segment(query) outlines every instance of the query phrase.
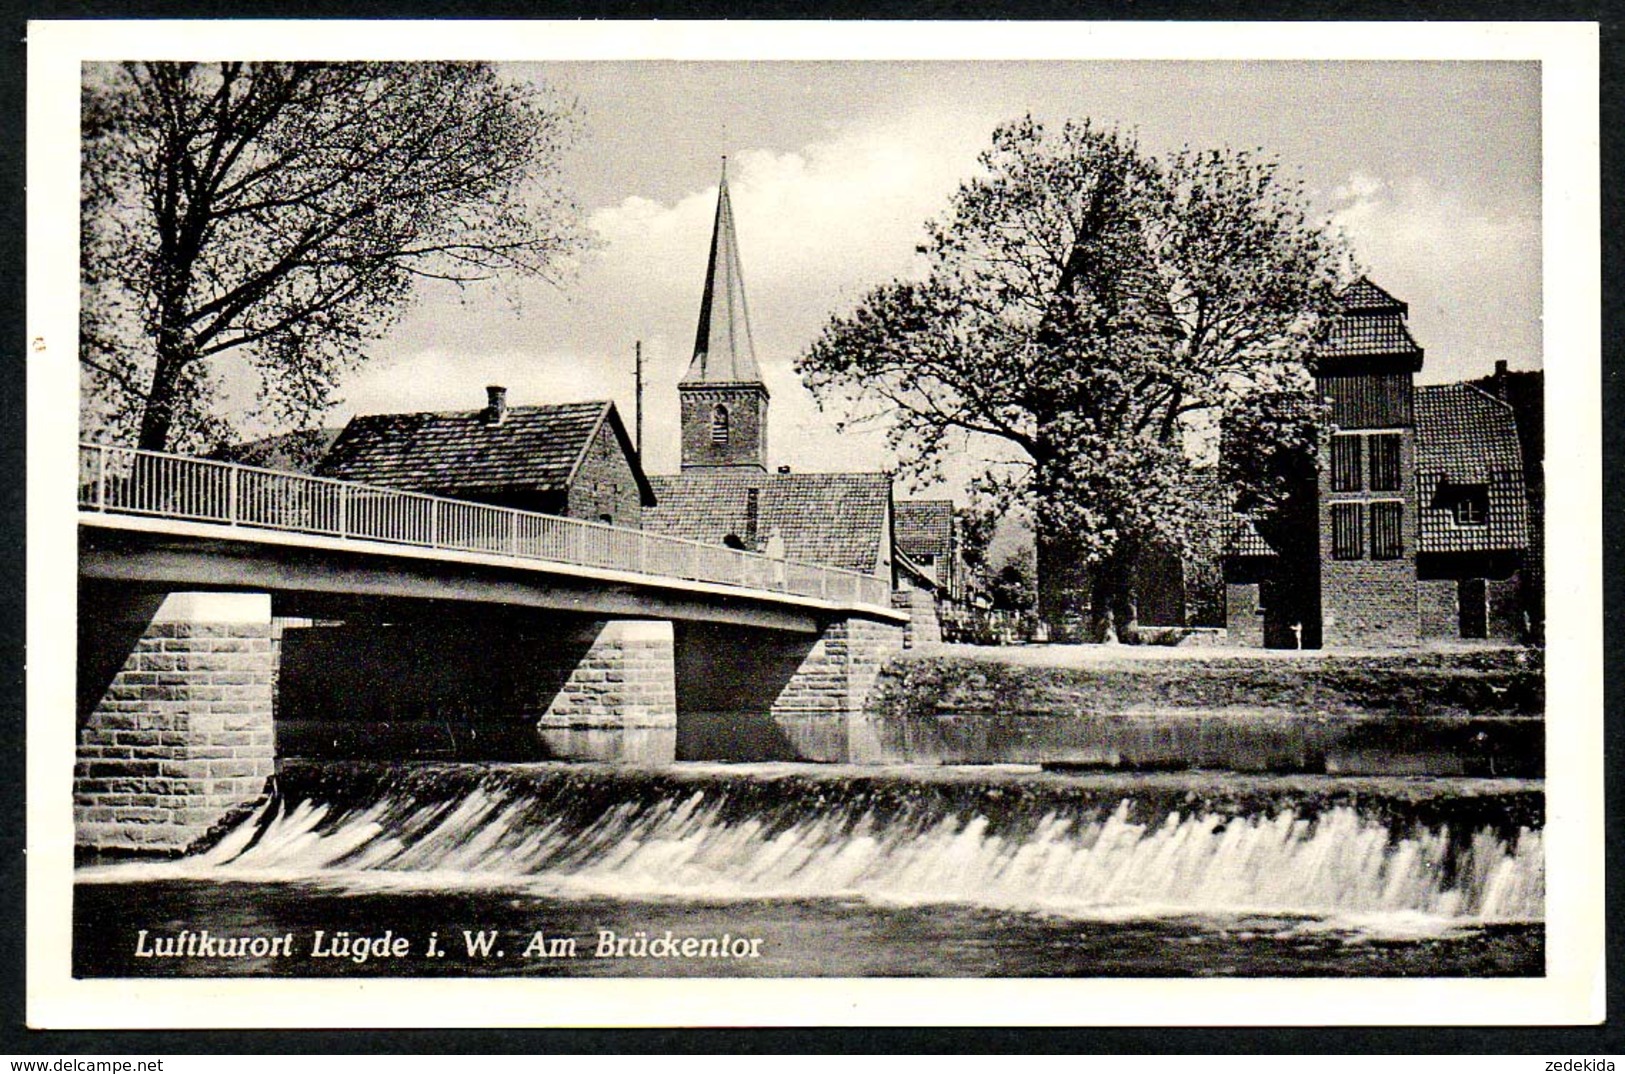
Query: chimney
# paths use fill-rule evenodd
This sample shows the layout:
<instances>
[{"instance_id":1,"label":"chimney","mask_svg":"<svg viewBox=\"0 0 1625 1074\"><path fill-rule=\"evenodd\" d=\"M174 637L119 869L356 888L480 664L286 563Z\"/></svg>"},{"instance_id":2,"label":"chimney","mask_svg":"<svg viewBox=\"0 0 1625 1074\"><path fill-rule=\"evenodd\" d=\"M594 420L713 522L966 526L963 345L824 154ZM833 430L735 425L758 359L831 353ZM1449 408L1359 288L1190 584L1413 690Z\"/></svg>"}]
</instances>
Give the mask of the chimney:
<instances>
[{"instance_id":1,"label":"chimney","mask_svg":"<svg viewBox=\"0 0 1625 1074\"><path fill-rule=\"evenodd\" d=\"M1494 386L1495 396L1505 402L1508 396L1508 361L1504 359L1499 359L1495 361Z\"/></svg>"},{"instance_id":2,"label":"chimney","mask_svg":"<svg viewBox=\"0 0 1625 1074\"><path fill-rule=\"evenodd\" d=\"M506 412L506 388L502 386L487 386L488 404L484 412L484 420L486 424L495 425L502 425Z\"/></svg>"}]
</instances>

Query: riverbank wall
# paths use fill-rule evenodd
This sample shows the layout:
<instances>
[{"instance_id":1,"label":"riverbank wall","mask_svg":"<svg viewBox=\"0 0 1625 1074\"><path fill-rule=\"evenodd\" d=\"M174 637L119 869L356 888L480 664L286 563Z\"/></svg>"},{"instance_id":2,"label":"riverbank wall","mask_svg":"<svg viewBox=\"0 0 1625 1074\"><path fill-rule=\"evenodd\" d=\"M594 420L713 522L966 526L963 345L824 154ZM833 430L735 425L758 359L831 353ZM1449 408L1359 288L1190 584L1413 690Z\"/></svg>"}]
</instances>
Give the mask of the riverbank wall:
<instances>
[{"instance_id":1,"label":"riverbank wall","mask_svg":"<svg viewBox=\"0 0 1625 1074\"><path fill-rule=\"evenodd\" d=\"M1541 651L1523 648L1368 654L1163 655L1055 650L1046 652L960 648L908 654L887 664L871 697L868 713L880 763L944 764L1025 763L1061 768L1140 770L1222 769L1231 771L1351 775L1434 775L1541 778L1544 773L1544 663Z\"/></svg>"}]
</instances>

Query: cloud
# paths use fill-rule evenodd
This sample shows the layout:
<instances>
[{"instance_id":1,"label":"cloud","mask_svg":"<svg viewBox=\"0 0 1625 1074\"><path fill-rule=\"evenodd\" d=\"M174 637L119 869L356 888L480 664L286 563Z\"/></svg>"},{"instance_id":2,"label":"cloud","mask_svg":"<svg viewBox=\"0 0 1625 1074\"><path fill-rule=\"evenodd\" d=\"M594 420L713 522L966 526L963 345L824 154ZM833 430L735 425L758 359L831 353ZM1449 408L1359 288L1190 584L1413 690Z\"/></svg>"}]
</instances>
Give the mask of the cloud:
<instances>
[{"instance_id":1,"label":"cloud","mask_svg":"<svg viewBox=\"0 0 1625 1074\"><path fill-rule=\"evenodd\" d=\"M1358 263L1375 281L1402 299L1411 300L1410 327L1427 354L1423 378L1434 382L1488 374L1496 359L1506 359L1516 368L1540 365L1541 221L1536 213L1497 211L1465 191L1414 177L1391 181L1356 172L1331 192L1332 220L1350 237Z\"/></svg>"},{"instance_id":2,"label":"cloud","mask_svg":"<svg viewBox=\"0 0 1625 1074\"><path fill-rule=\"evenodd\" d=\"M484 383L504 383L514 404L612 397L632 421L632 345L641 339L646 361L645 416L650 470L671 471L678 467L676 385L690 358L716 202L715 184L668 203L636 195L592 212L588 222L601 242L564 293L540 287L522 288L519 316L484 296L460 306L440 295L425 300L344 390L346 412L479 407ZM757 353L772 397L770 461L803 470L872 469L889 464L880 431L835 434L835 415L821 414L793 371L794 359L816 336L826 318L854 307L865 291L892 277L916 271L916 249L926 220L943 212L959 180L973 172L983 128L927 111L899 113L870 126L854 126L788 153L751 148L729 158L729 179Z\"/></svg>"}]
</instances>

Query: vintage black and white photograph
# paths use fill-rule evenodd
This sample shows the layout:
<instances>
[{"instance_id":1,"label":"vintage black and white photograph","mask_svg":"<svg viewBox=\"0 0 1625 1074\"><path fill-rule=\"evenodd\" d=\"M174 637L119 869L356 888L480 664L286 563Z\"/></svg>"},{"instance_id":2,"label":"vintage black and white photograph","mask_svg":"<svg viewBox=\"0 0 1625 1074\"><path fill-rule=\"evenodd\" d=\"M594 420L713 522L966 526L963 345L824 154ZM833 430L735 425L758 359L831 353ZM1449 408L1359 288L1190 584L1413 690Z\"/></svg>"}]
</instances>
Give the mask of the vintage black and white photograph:
<instances>
[{"instance_id":1,"label":"vintage black and white photograph","mask_svg":"<svg viewBox=\"0 0 1625 1074\"><path fill-rule=\"evenodd\" d=\"M56 592L71 623L73 715L54 713L72 842L67 976L78 982L199 978L1518 979L1537 984L1549 974L1547 780L1599 757L1561 759L1547 737L1548 649L1561 658L1565 596L1549 585L1564 501L1549 498L1548 365L1595 355L1550 354L1542 61L1527 59L613 59L257 58L98 56L79 65L77 151L76 340L35 338L72 375L55 434L77 452L73 571Z\"/></svg>"}]
</instances>

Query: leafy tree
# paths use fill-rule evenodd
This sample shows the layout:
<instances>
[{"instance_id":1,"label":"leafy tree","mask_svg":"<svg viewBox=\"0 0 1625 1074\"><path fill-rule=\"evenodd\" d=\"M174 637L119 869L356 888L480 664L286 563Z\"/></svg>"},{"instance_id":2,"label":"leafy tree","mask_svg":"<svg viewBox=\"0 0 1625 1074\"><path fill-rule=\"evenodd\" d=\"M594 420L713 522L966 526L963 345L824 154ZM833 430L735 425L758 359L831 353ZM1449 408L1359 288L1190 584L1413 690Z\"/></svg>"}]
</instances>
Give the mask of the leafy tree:
<instances>
[{"instance_id":1,"label":"leafy tree","mask_svg":"<svg viewBox=\"0 0 1625 1074\"><path fill-rule=\"evenodd\" d=\"M1227 408L1223 421L1219 477L1223 486L1237 490L1233 505L1238 514L1248 517L1267 541L1285 556L1314 559L1318 554L1318 537L1312 523L1317 510L1316 495L1318 469L1330 420L1327 406L1316 397L1307 375L1290 382L1244 395Z\"/></svg>"},{"instance_id":2,"label":"leafy tree","mask_svg":"<svg viewBox=\"0 0 1625 1074\"><path fill-rule=\"evenodd\" d=\"M937 476L945 459L979 444L987 461L974 484L1006 506L1023 504L1036 520L1040 612L1057 624L1077 593L1089 593L1097 637L1134 622L1134 564L1154 543L1185 552L1198 528L1208 525L1192 495L1185 439L1189 424L1302 374L1310 342L1330 301L1343 253L1337 240L1309 219L1301 185L1284 177L1276 160L1251 152L1186 150L1157 161L1122 132L1070 121L1053 135L1030 117L996 127L979 176L963 181L942 218L927 225L922 276L891 281L870 292L853 312L832 318L797 367L822 404L841 407L849 420L886 420L890 445L906 471Z\"/></svg>"},{"instance_id":3,"label":"leafy tree","mask_svg":"<svg viewBox=\"0 0 1625 1074\"><path fill-rule=\"evenodd\" d=\"M989 559L990 547L995 536L999 519L998 513L988 504L979 503L955 509L955 514L960 560L965 570L967 583L973 591L984 592L992 568Z\"/></svg>"},{"instance_id":4,"label":"leafy tree","mask_svg":"<svg viewBox=\"0 0 1625 1074\"><path fill-rule=\"evenodd\" d=\"M1030 611L1034 606L1036 598L1030 557L1020 554L1013 554L1005 558L997 570L993 572L988 582L988 594L990 602L995 609L1003 611L1022 612Z\"/></svg>"},{"instance_id":5,"label":"leafy tree","mask_svg":"<svg viewBox=\"0 0 1625 1074\"><path fill-rule=\"evenodd\" d=\"M241 355L258 375L261 412L282 424L309 425L327 404L339 377L362 359L364 346L388 329L422 279L462 285L504 274L550 278L582 240L574 207L549 182L577 126L573 111L532 85L502 80L489 65L472 63L135 63L88 68L83 95L82 366L88 418L148 449L203 446L228 432L218 406L220 355Z\"/></svg>"}]
</instances>

